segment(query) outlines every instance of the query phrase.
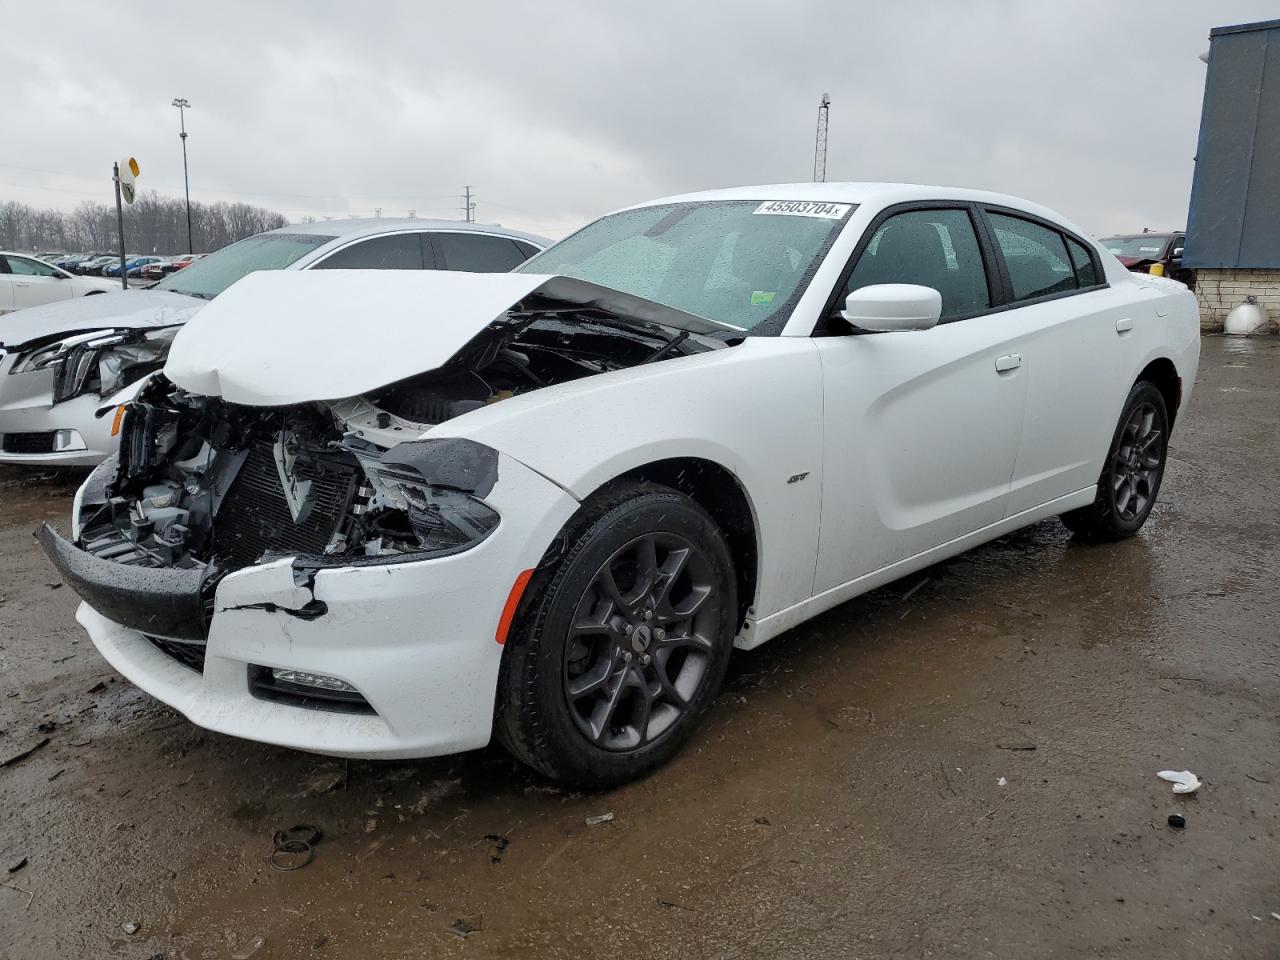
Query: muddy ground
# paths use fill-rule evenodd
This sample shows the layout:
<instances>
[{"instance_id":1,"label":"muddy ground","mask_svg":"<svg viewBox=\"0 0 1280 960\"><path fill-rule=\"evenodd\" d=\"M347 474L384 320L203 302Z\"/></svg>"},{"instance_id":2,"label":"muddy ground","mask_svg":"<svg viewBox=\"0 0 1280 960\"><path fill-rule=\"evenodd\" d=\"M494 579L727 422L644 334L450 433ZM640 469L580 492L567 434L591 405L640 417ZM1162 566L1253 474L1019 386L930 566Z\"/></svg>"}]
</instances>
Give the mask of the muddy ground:
<instances>
[{"instance_id":1,"label":"muddy ground","mask_svg":"<svg viewBox=\"0 0 1280 960\"><path fill-rule=\"evenodd\" d=\"M1100 548L1074 543L1056 522L1043 523L842 607L750 654L738 654L711 720L674 764L645 781L604 796L567 793L512 763L499 749L425 762L339 762L201 732L112 673L72 620L77 598L56 580L29 534L39 518L66 518L76 478L0 472L0 761L48 737L48 744L0 773L0 957L13 958L229 958L256 951L255 958L562 957L1277 957L1280 949L1280 608L1279 604L1280 342L1207 339L1195 400L1178 427L1158 511L1139 538ZM325 833L311 865L286 874L267 864L275 829L311 822ZM1206 781L1199 795L1177 799L1155 771L1190 768ZM476 929L463 939L450 930L460 919ZM1183 831L1167 826L1171 812L1187 817ZM614 820L589 827L586 818L607 812Z\"/></svg>"}]
</instances>

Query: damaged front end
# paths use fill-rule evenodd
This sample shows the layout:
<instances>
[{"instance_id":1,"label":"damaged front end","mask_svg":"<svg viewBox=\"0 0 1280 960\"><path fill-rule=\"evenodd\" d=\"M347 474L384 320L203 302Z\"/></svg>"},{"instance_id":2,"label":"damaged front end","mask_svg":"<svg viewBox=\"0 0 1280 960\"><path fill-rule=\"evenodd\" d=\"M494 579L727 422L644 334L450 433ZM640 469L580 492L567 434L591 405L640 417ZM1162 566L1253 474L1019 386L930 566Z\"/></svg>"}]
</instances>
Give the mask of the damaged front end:
<instances>
[{"instance_id":1,"label":"damaged front end","mask_svg":"<svg viewBox=\"0 0 1280 960\"><path fill-rule=\"evenodd\" d=\"M36 535L69 584L104 618L142 634L183 663L207 637L219 582L239 570L291 557L294 584L310 591L311 601L289 606L250 602L225 609L265 609L305 620L325 616L312 588L318 571L336 567L375 566L448 556L472 549L491 535L502 520L486 499L498 479L499 453L467 439L423 437L435 425L504 399L591 375L721 347L719 342L652 324L627 323L589 311L565 309L514 310L490 325L441 367L351 398L274 407L250 406L184 390L160 374L144 385L124 415L118 459L108 460L89 477L77 498L70 542L46 524Z\"/></svg>"}]
</instances>

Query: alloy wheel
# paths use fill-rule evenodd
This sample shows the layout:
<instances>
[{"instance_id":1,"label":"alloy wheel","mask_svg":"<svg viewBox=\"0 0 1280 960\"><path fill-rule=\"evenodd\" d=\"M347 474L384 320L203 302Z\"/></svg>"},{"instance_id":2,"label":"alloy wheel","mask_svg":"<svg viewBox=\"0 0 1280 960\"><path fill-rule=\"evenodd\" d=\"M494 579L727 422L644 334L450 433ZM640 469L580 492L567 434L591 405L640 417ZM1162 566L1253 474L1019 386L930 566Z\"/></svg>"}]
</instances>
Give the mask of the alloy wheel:
<instances>
[{"instance_id":1,"label":"alloy wheel","mask_svg":"<svg viewBox=\"0 0 1280 960\"><path fill-rule=\"evenodd\" d=\"M709 559L687 539L674 533L656 532L636 538L614 552L597 570L578 605L565 649L563 688L576 727L593 744L608 751L631 751L655 741L671 729L692 704L711 668L714 641L720 626L715 582Z\"/></svg>"},{"instance_id":2,"label":"alloy wheel","mask_svg":"<svg viewBox=\"0 0 1280 960\"><path fill-rule=\"evenodd\" d=\"M1113 504L1117 513L1123 520L1132 521L1149 509L1158 487L1163 459L1163 436L1155 407L1152 403L1142 403L1135 407L1125 424L1112 459L1112 473L1111 477Z\"/></svg>"}]
</instances>

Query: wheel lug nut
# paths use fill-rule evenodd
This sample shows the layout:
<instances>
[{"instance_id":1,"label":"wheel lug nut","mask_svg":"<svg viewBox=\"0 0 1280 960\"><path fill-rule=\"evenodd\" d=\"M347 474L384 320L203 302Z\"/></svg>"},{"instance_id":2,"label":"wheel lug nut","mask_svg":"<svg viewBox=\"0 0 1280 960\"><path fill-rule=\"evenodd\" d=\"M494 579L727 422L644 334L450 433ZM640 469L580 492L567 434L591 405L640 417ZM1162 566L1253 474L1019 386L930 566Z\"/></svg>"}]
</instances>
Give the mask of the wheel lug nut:
<instances>
[{"instance_id":1,"label":"wheel lug nut","mask_svg":"<svg viewBox=\"0 0 1280 960\"><path fill-rule=\"evenodd\" d=\"M651 658L649 654L644 654L641 658L641 664L647 666L651 663Z\"/></svg>"},{"instance_id":2,"label":"wheel lug nut","mask_svg":"<svg viewBox=\"0 0 1280 960\"><path fill-rule=\"evenodd\" d=\"M666 637L665 630L658 628L654 634L655 639L659 641L663 641Z\"/></svg>"},{"instance_id":3,"label":"wheel lug nut","mask_svg":"<svg viewBox=\"0 0 1280 960\"><path fill-rule=\"evenodd\" d=\"M623 661L626 663L630 663L633 657L632 652L628 651L623 653Z\"/></svg>"},{"instance_id":4,"label":"wheel lug nut","mask_svg":"<svg viewBox=\"0 0 1280 960\"><path fill-rule=\"evenodd\" d=\"M644 620L649 621L652 617L652 611L647 609L642 614Z\"/></svg>"},{"instance_id":5,"label":"wheel lug nut","mask_svg":"<svg viewBox=\"0 0 1280 960\"><path fill-rule=\"evenodd\" d=\"M625 625L624 632L625 636L631 636L634 630L634 625L629 623Z\"/></svg>"}]
</instances>

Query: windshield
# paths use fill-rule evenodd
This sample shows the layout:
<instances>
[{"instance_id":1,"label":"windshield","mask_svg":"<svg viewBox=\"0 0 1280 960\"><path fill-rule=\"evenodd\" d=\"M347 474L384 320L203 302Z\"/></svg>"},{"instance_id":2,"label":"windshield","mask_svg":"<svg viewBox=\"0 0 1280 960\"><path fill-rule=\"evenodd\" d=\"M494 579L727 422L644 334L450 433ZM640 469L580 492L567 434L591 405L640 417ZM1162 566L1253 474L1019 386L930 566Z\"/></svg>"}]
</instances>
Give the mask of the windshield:
<instances>
[{"instance_id":1,"label":"windshield","mask_svg":"<svg viewBox=\"0 0 1280 960\"><path fill-rule=\"evenodd\" d=\"M230 245L193 262L188 266L153 285L152 289L163 289L211 300L232 284L254 271L283 269L313 250L335 238L327 235L270 233L254 236Z\"/></svg>"},{"instance_id":2,"label":"windshield","mask_svg":"<svg viewBox=\"0 0 1280 960\"><path fill-rule=\"evenodd\" d=\"M521 265L515 272L562 275L586 280L746 330L757 329L772 319L771 332L778 332L855 205L847 204L752 200L667 204L620 212L598 220Z\"/></svg>"},{"instance_id":3,"label":"windshield","mask_svg":"<svg viewBox=\"0 0 1280 960\"><path fill-rule=\"evenodd\" d=\"M1130 237L1119 237L1105 238L1100 241L1105 248L1115 256L1134 257L1146 259L1157 259L1165 247L1170 235L1152 234L1145 234L1140 236Z\"/></svg>"}]
</instances>

